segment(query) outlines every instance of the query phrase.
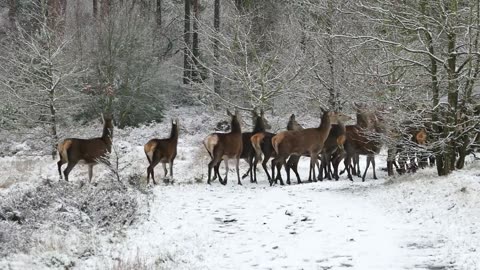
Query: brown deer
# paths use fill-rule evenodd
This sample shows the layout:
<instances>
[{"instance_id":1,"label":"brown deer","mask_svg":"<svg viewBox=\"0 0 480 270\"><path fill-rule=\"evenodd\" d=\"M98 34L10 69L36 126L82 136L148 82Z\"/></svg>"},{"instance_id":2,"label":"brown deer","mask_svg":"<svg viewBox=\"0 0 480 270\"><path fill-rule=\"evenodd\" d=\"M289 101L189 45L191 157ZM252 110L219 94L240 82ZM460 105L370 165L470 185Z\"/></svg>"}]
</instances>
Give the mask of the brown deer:
<instances>
[{"instance_id":1,"label":"brown deer","mask_svg":"<svg viewBox=\"0 0 480 270\"><path fill-rule=\"evenodd\" d=\"M213 133L207 136L203 142L212 159L208 165L208 178L207 183L210 184L211 180L211 172L213 168L215 170L214 174L218 175L221 184L226 185L228 177L228 163L229 159L235 159L236 163L236 169L238 181L238 184L241 185L239 169L239 162L243 147L242 140L242 135L238 111L235 111L235 114L231 114L227 109L227 113L231 118L231 133ZM218 171L219 167L219 163L223 160L225 161L226 173L224 181L222 180Z\"/></svg>"},{"instance_id":2,"label":"brown deer","mask_svg":"<svg viewBox=\"0 0 480 270\"><path fill-rule=\"evenodd\" d=\"M385 129L381 120L378 114L367 113L364 109L357 107L357 124L352 126L346 126L346 132L347 138L344 146L346 153L344 164L345 164L345 169L348 173L348 178L353 182L352 173L360 177L359 159L359 155L367 155L367 161L366 168L362 177L362 181L365 181L366 173L371 163L373 170L373 178L377 180L375 168L375 160L374 156L379 153L383 144L378 135L384 133ZM351 174L351 168L353 171Z\"/></svg>"},{"instance_id":3,"label":"brown deer","mask_svg":"<svg viewBox=\"0 0 480 270\"><path fill-rule=\"evenodd\" d=\"M148 185L151 176L154 184L157 185L154 177L154 168L158 163L162 163L164 171L164 177L167 177L167 172L166 163L169 163L170 173L170 177L173 178L173 163L175 158L177 154L177 148L179 132L179 122L177 118L174 122L172 119L172 126L169 138L163 139L152 139L147 142L144 146L144 151L146 155L149 165L147 169L147 183Z\"/></svg>"},{"instance_id":4,"label":"brown deer","mask_svg":"<svg viewBox=\"0 0 480 270\"><path fill-rule=\"evenodd\" d=\"M321 155L322 159L322 167L320 171L319 180L322 181L323 179L323 173L325 173L326 178L330 180L333 178L337 181L339 179L338 172L338 165L343 157L344 155L344 146L346 139L346 128L344 124L340 121L338 121L338 124L332 126L329 134L326 141L325 141L323 150ZM330 164L333 163L333 172L332 172Z\"/></svg>"},{"instance_id":5,"label":"brown deer","mask_svg":"<svg viewBox=\"0 0 480 270\"><path fill-rule=\"evenodd\" d=\"M61 166L67 162L67 167L64 171L65 180L68 181L68 176L71 171L80 161L84 161L88 166L89 181L90 183L93 175L93 166L101 162L108 164L109 163L106 157L111 151L113 134L113 119L110 114L102 117L104 123L102 136L98 138L87 139L69 138L58 144L57 148L60 158L60 159L57 163L60 179L62 179Z\"/></svg>"},{"instance_id":6,"label":"brown deer","mask_svg":"<svg viewBox=\"0 0 480 270\"><path fill-rule=\"evenodd\" d=\"M338 114L330 111L326 111L322 109L323 114L321 123L318 128L311 128L295 131L285 131L278 134L272 138L272 144L277 155L272 162L273 165L279 165L277 168L280 182L283 186L283 180L281 179L280 170L278 170L282 166L286 166L286 159L292 155L303 155L308 154L310 157L310 162L309 181L316 179L315 166L317 163L318 157L324 145L324 143L327 138L331 128L331 124L337 122ZM273 174L272 178L276 178Z\"/></svg>"},{"instance_id":7,"label":"brown deer","mask_svg":"<svg viewBox=\"0 0 480 270\"><path fill-rule=\"evenodd\" d=\"M271 127L266 120L264 116L264 112L265 111L261 110L259 115L255 110L252 112L254 124L253 132L242 132L242 143L243 145L242 150L241 159L245 159L249 165L249 168L246 174L242 178L242 179L246 177L250 174L250 183L256 182L256 179L254 179L252 171L253 166L253 162L255 155L255 151L251 143L252 136L258 133L264 133L266 129L272 128Z\"/></svg>"},{"instance_id":8,"label":"brown deer","mask_svg":"<svg viewBox=\"0 0 480 270\"><path fill-rule=\"evenodd\" d=\"M265 132L265 130L271 128L264 116L264 112L265 111L261 110L259 115L254 109L252 112L252 116L254 127L253 132L242 132L242 144L243 144L241 157L239 158L246 160L249 165L249 169L247 171L242 177L242 180L250 174L250 182L253 183L257 181L253 177L253 173L251 173L253 166L253 162L255 155L255 150L250 142L251 138L254 134ZM217 178L219 169L220 163L214 169L215 173L212 180L213 182Z\"/></svg>"},{"instance_id":9,"label":"brown deer","mask_svg":"<svg viewBox=\"0 0 480 270\"><path fill-rule=\"evenodd\" d=\"M268 132L261 132L256 134L251 137L251 144L255 151L255 155L254 164L252 169L254 174L254 181L257 182L256 175L256 170L258 162L262 162L262 167L267 175L270 185L272 179L269 173L268 174L267 164L270 159L271 158L276 156L271 140L276 134ZM294 156L292 155L287 163L286 170L287 168L287 184L290 184L290 178L289 169L292 168L297 176L297 181L301 182L298 173L297 167L300 156ZM289 119L287 126L287 130L299 130L304 128L296 122L294 113L292 114ZM262 155L264 156L262 161Z\"/></svg>"},{"instance_id":10,"label":"brown deer","mask_svg":"<svg viewBox=\"0 0 480 270\"><path fill-rule=\"evenodd\" d=\"M417 127L407 126L405 133L397 132L393 133L393 136L397 138L394 146L388 149L387 168L388 174L389 176L393 175L393 166L395 166L399 175L409 171L415 172L419 166L422 168L426 166L427 160L428 157L421 153L417 153L422 146L426 145L427 137L427 133L425 127ZM410 157L410 165L407 167L407 161L409 155ZM395 160L398 154L398 165ZM419 165L415 161L416 157L418 159Z\"/></svg>"}]
</instances>

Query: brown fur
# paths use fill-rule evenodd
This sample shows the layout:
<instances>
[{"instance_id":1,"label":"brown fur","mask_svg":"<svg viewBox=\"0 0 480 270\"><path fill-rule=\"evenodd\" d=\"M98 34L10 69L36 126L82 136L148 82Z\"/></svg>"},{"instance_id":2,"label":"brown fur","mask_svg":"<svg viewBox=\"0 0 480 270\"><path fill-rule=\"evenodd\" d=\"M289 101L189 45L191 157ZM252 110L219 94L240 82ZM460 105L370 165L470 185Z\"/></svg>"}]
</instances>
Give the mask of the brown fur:
<instances>
[{"instance_id":1,"label":"brown fur","mask_svg":"<svg viewBox=\"0 0 480 270\"><path fill-rule=\"evenodd\" d=\"M112 118L109 116L104 118L104 124L102 137L99 138L85 139L72 138L66 139L57 145L57 149L59 153L60 159L57 163L58 171L61 179L62 179L61 168L63 164L68 163L67 167L64 171L65 180L68 181L68 176L71 170L77 165L79 161L85 161L89 167L89 181L91 181L93 174L93 166L101 161L108 164L109 162L104 158L111 152L113 129Z\"/></svg>"},{"instance_id":2,"label":"brown fur","mask_svg":"<svg viewBox=\"0 0 480 270\"><path fill-rule=\"evenodd\" d=\"M318 160L318 156L322 149L325 141L330 131L332 122L336 122L338 117L337 113L325 111L324 110L321 125L317 128L310 128L301 130L285 131L278 134L272 138L272 144L276 152L277 156L273 161L274 164L286 165L286 158L292 155L303 155L309 153L311 161L310 165L309 182L316 178L315 173L315 166Z\"/></svg>"},{"instance_id":3,"label":"brown fur","mask_svg":"<svg viewBox=\"0 0 480 270\"><path fill-rule=\"evenodd\" d=\"M254 163L254 168L253 168L255 183L256 181L256 169L258 162L262 160L261 157L263 153L264 159L262 165L263 168L271 185L273 184L272 179L269 173L268 174L267 163L271 157L275 157L276 155L275 151L272 144L272 139L276 134L268 132L263 132L261 133L257 133L257 136L251 140L252 145L256 153L256 157ZM298 173L297 167L300 156L291 156L288 161L286 166L287 178L287 183L290 184L290 176L289 172L291 167L297 176L297 179L299 183L301 182ZM287 125L287 130L300 130L304 128L296 121L294 113L289 118ZM274 174L274 167L272 164L272 174Z\"/></svg>"},{"instance_id":4,"label":"brown fur","mask_svg":"<svg viewBox=\"0 0 480 270\"><path fill-rule=\"evenodd\" d=\"M169 163L170 171L170 177L174 178L173 177L173 162L176 157L177 153L177 148L179 132L179 122L177 118L175 121L172 121L172 126L171 130L170 137L165 139L152 139L144 145L144 149L149 165L147 169L147 184L149 183L150 175L154 184L156 183L154 176L154 168L158 163L162 163L164 170L164 177L166 177L167 173L166 163Z\"/></svg>"},{"instance_id":5,"label":"brown fur","mask_svg":"<svg viewBox=\"0 0 480 270\"><path fill-rule=\"evenodd\" d=\"M258 162L262 161L262 154L261 144L263 141L265 137L265 132L259 132L261 133L254 134L250 139L252 146L254 149L257 161Z\"/></svg>"},{"instance_id":6,"label":"brown fur","mask_svg":"<svg viewBox=\"0 0 480 270\"><path fill-rule=\"evenodd\" d=\"M353 182L352 174L360 176L359 159L359 155L367 155L367 161L366 168L362 177L362 181L365 181L366 173L370 164L372 164L373 178L376 179L375 160L374 156L380 152L382 145L381 139L376 138L372 138L372 133L377 135L385 132L381 118L376 116L377 110L375 113L367 113L365 108L359 108L357 111L357 125L346 126L346 139L345 148L346 152L345 163L345 167L348 173L348 178Z\"/></svg>"},{"instance_id":7,"label":"brown fur","mask_svg":"<svg viewBox=\"0 0 480 270\"><path fill-rule=\"evenodd\" d=\"M227 113L231 118L231 125L232 129L230 133L213 133L207 136L204 140L204 145L212 159L208 166L208 178L207 183L210 184L211 180L211 172L213 168L215 170L214 174L220 176L218 172L219 164L222 160L225 160L226 170L226 174L224 182L219 176L219 181L224 185L226 185L228 178L228 159L236 159L236 168L238 180L238 184L241 185L239 170L239 160L241 156L243 147L242 140L242 134L240 125L238 112L231 114L228 110Z\"/></svg>"}]
</instances>

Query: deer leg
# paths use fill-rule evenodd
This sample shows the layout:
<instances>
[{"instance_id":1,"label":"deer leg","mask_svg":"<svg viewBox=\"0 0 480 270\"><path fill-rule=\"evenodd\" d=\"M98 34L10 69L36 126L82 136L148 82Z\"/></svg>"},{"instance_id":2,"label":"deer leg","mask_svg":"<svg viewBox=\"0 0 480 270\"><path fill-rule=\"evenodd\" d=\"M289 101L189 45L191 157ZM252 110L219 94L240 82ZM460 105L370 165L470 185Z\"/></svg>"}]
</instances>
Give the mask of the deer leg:
<instances>
[{"instance_id":1,"label":"deer leg","mask_svg":"<svg viewBox=\"0 0 480 270\"><path fill-rule=\"evenodd\" d=\"M253 161L254 157L252 154L252 156L248 158L249 167L250 175L250 182L253 183L254 183L253 174L254 174L253 171Z\"/></svg>"},{"instance_id":2,"label":"deer leg","mask_svg":"<svg viewBox=\"0 0 480 270\"><path fill-rule=\"evenodd\" d=\"M340 162L339 158L335 158L334 160L333 167L333 176L336 181L340 180L339 179L338 171L338 167Z\"/></svg>"},{"instance_id":3,"label":"deer leg","mask_svg":"<svg viewBox=\"0 0 480 270\"><path fill-rule=\"evenodd\" d=\"M269 173L268 171L267 164L267 163L270 158L271 157L266 155L265 154L264 159L262 162L262 166L266 174L269 181L272 179L272 178Z\"/></svg>"},{"instance_id":4,"label":"deer leg","mask_svg":"<svg viewBox=\"0 0 480 270\"><path fill-rule=\"evenodd\" d=\"M300 158L300 156L296 156L293 161L294 161L291 165L291 169L293 170L297 178L297 183L299 184L303 182L301 181L300 178L298 171L298 165Z\"/></svg>"},{"instance_id":5,"label":"deer leg","mask_svg":"<svg viewBox=\"0 0 480 270\"><path fill-rule=\"evenodd\" d=\"M372 160L371 160L373 172L373 179L377 180L378 179L376 175L375 162L375 156L372 156Z\"/></svg>"},{"instance_id":6,"label":"deer leg","mask_svg":"<svg viewBox=\"0 0 480 270\"><path fill-rule=\"evenodd\" d=\"M354 159L354 163L356 167L356 175L360 177L361 173L360 164L359 159L360 161L360 156L359 154L355 154Z\"/></svg>"},{"instance_id":7,"label":"deer leg","mask_svg":"<svg viewBox=\"0 0 480 270\"><path fill-rule=\"evenodd\" d=\"M283 165L285 167L287 166L286 159L287 158L282 158L280 161L280 162L277 166L278 175L277 175L280 182L280 185L284 185L283 179L280 172Z\"/></svg>"},{"instance_id":8,"label":"deer leg","mask_svg":"<svg viewBox=\"0 0 480 270\"><path fill-rule=\"evenodd\" d=\"M312 182L312 177L315 178L315 169L316 161L314 155L313 156L311 152L310 155L310 162L309 177L308 181L311 182Z\"/></svg>"},{"instance_id":9,"label":"deer leg","mask_svg":"<svg viewBox=\"0 0 480 270\"><path fill-rule=\"evenodd\" d=\"M274 158L274 160L273 158L271 162L272 176L271 174L272 178L270 181L269 179L270 187L271 185L272 187L274 180L276 184L277 180L275 177L275 172L276 162L276 158Z\"/></svg>"},{"instance_id":10,"label":"deer leg","mask_svg":"<svg viewBox=\"0 0 480 270\"><path fill-rule=\"evenodd\" d=\"M325 154L322 154L321 157L321 167L319 168L319 172L318 179L316 180L323 181L323 175L324 171L326 176L327 173L326 164L326 159Z\"/></svg>"},{"instance_id":11,"label":"deer leg","mask_svg":"<svg viewBox=\"0 0 480 270\"><path fill-rule=\"evenodd\" d=\"M62 172L61 174L61 169L62 165L66 163L66 162L61 159L57 162L58 171L60 179L61 180L63 179Z\"/></svg>"},{"instance_id":12,"label":"deer leg","mask_svg":"<svg viewBox=\"0 0 480 270\"><path fill-rule=\"evenodd\" d=\"M297 156L291 155L293 156L290 156L285 167L286 167L287 177L287 184L290 184L290 170L291 168L294 172L297 178L297 183L301 183L300 177L298 173L298 165L300 157L301 156Z\"/></svg>"},{"instance_id":13,"label":"deer leg","mask_svg":"<svg viewBox=\"0 0 480 270\"><path fill-rule=\"evenodd\" d=\"M238 185L242 185L240 178L239 165L240 160L237 156L236 161L236 168L238 183ZM250 169L251 171L251 168Z\"/></svg>"},{"instance_id":14,"label":"deer leg","mask_svg":"<svg viewBox=\"0 0 480 270\"><path fill-rule=\"evenodd\" d=\"M170 171L170 176L173 180L173 161L172 159L169 163Z\"/></svg>"},{"instance_id":15,"label":"deer leg","mask_svg":"<svg viewBox=\"0 0 480 270\"><path fill-rule=\"evenodd\" d=\"M365 180L366 174L369 167L371 161L370 156L367 156L366 168L365 169L364 173L362 177L362 182L366 181Z\"/></svg>"},{"instance_id":16,"label":"deer leg","mask_svg":"<svg viewBox=\"0 0 480 270\"><path fill-rule=\"evenodd\" d=\"M145 153L148 161L149 163L150 164L151 164L151 160L149 155L147 154L149 153Z\"/></svg>"},{"instance_id":17,"label":"deer leg","mask_svg":"<svg viewBox=\"0 0 480 270\"><path fill-rule=\"evenodd\" d=\"M77 162L68 162L67 166L63 173L64 173L65 180L68 181L68 176L72 169L76 166Z\"/></svg>"},{"instance_id":18,"label":"deer leg","mask_svg":"<svg viewBox=\"0 0 480 270\"><path fill-rule=\"evenodd\" d=\"M167 176L168 172L166 165L166 163L164 162L162 162L162 166L164 171L164 178Z\"/></svg>"},{"instance_id":19,"label":"deer leg","mask_svg":"<svg viewBox=\"0 0 480 270\"><path fill-rule=\"evenodd\" d=\"M253 171L252 171L254 182L257 183L257 170L258 160L256 156L255 155L253 162Z\"/></svg>"},{"instance_id":20,"label":"deer leg","mask_svg":"<svg viewBox=\"0 0 480 270\"><path fill-rule=\"evenodd\" d=\"M161 161L158 159L153 159L151 164L149 166L150 176L151 174L152 180L154 185L156 185L156 182L154 176L154 167ZM149 183L148 178L147 176L147 184Z\"/></svg>"},{"instance_id":21,"label":"deer leg","mask_svg":"<svg viewBox=\"0 0 480 270\"><path fill-rule=\"evenodd\" d=\"M320 174L321 167L322 163L321 165L321 160L317 158L319 157L317 156L316 164L315 164L317 169L319 172ZM312 181L317 182L317 177L320 177L318 176L312 179L314 180Z\"/></svg>"},{"instance_id":22,"label":"deer leg","mask_svg":"<svg viewBox=\"0 0 480 270\"><path fill-rule=\"evenodd\" d=\"M208 175L207 184L211 184L211 172L213 168L214 168L216 164L215 163L215 159L213 159L209 162L208 167ZM214 174L216 177L216 170L214 170ZM221 180L220 181L221 183Z\"/></svg>"},{"instance_id":23,"label":"deer leg","mask_svg":"<svg viewBox=\"0 0 480 270\"><path fill-rule=\"evenodd\" d=\"M242 174L242 179L246 178L251 173L251 169L249 165L249 168L245 174L243 176ZM248 157L246 160L248 164L249 163L250 166L249 159Z\"/></svg>"},{"instance_id":24,"label":"deer leg","mask_svg":"<svg viewBox=\"0 0 480 270\"><path fill-rule=\"evenodd\" d=\"M229 161L228 157L224 159L224 160L226 171L223 181L224 182L220 182L224 185L226 185L228 180L229 166L228 161Z\"/></svg>"},{"instance_id":25,"label":"deer leg","mask_svg":"<svg viewBox=\"0 0 480 270\"><path fill-rule=\"evenodd\" d=\"M351 162L351 155L347 154L347 155L344 160L344 172L345 170L347 171L348 179L353 182L353 178L352 176L350 164Z\"/></svg>"},{"instance_id":26,"label":"deer leg","mask_svg":"<svg viewBox=\"0 0 480 270\"><path fill-rule=\"evenodd\" d=\"M93 166L95 165L89 164L88 167L88 174L89 178L89 182L90 184L93 176Z\"/></svg>"},{"instance_id":27,"label":"deer leg","mask_svg":"<svg viewBox=\"0 0 480 270\"><path fill-rule=\"evenodd\" d=\"M286 166L285 164L285 169L287 177L286 183L289 185L291 184L290 177L290 169L292 169L291 165L292 166L294 165L290 164L287 162Z\"/></svg>"}]
</instances>

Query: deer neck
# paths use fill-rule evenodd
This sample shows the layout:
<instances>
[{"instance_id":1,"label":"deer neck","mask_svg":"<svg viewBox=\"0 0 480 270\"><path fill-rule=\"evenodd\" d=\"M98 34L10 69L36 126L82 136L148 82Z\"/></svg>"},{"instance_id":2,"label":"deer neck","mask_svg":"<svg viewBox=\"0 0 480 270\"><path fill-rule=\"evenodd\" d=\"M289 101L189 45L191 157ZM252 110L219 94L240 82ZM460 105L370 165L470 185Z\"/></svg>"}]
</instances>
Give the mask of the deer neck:
<instances>
[{"instance_id":1,"label":"deer neck","mask_svg":"<svg viewBox=\"0 0 480 270\"><path fill-rule=\"evenodd\" d=\"M170 139L172 139L176 141L178 140L178 127L174 125L172 125L171 133L170 135Z\"/></svg>"},{"instance_id":2,"label":"deer neck","mask_svg":"<svg viewBox=\"0 0 480 270\"><path fill-rule=\"evenodd\" d=\"M104 142L109 146L109 150L112 144L113 133L112 130L111 130L105 126L104 126L103 130L102 137L101 137Z\"/></svg>"},{"instance_id":3,"label":"deer neck","mask_svg":"<svg viewBox=\"0 0 480 270\"><path fill-rule=\"evenodd\" d=\"M231 125L232 129L231 127L231 133L241 133L241 129L240 124L238 120L234 119L235 120L232 120Z\"/></svg>"},{"instance_id":4,"label":"deer neck","mask_svg":"<svg viewBox=\"0 0 480 270\"><path fill-rule=\"evenodd\" d=\"M254 127L253 132L254 134L260 132L264 132L265 130L265 126L263 120L259 119L261 120L257 120Z\"/></svg>"},{"instance_id":5,"label":"deer neck","mask_svg":"<svg viewBox=\"0 0 480 270\"><path fill-rule=\"evenodd\" d=\"M362 128L367 128L369 127L369 123L368 116L364 113L357 113L357 126L358 126Z\"/></svg>"},{"instance_id":6,"label":"deer neck","mask_svg":"<svg viewBox=\"0 0 480 270\"><path fill-rule=\"evenodd\" d=\"M331 128L331 122L329 116L325 114L322 118L322 120L318 128L319 132L324 136L328 136L329 133Z\"/></svg>"}]
</instances>

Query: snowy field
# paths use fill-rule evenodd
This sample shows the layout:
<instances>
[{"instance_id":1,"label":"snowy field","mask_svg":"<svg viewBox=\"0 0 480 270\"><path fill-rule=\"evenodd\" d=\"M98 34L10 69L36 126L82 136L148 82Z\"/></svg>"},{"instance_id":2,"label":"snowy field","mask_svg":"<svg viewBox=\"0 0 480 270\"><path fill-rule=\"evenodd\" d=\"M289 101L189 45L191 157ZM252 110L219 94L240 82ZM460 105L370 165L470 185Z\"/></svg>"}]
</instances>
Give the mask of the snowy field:
<instances>
[{"instance_id":1,"label":"snowy field","mask_svg":"<svg viewBox=\"0 0 480 270\"><path fill-rule=\"evenodd\" d=\"M208 157L200 142L220 120L226 120L226 116L210 117L211 113L191 109L171 111L168 117L180 115L181 129L178 153L174 169L174 181L146 187L146 171L147 163L142 146L149 138L169 136L170 122L136 128L115 131L114 142L119 160L119 169L122 185L110 177L108 170L100 166L95 167L94 185L82 184L87 178L87 166L78 165L71 173L71 183L59 182L55 162L49 157L26 156L30 147L28 142L17 142L15 155L0 158L0 227L0 242L4 248L0 250L0 269L301 269L480 269L480 162L471 160L465 170L454 173L447 177L437 177L432 167L413 174L388 178L380 168L385 167L385 155L377 157L377 173L380 180L372 180L370 171L364 184L357 177L353 184L343 175L340 180L269 187L264 174L260 171L259 184L250 184L248 178L243 180L243 186L236 186L234 170L230 172L228 186L222 186L216 181L211 186L205 185ZM89 137L100 135L101 124L96 123L92 128L66 131L70 136ZM274 129L283 129L289 116L283 115L270 119ZM319 120L300 115L296 118L306 126L316 126ZM302 158L300 174L306 178L308 160ZM45 201L40 206L22 198L41 198ZM39 210L30 211L23 206L28 202ZM33 191L53 194L47 197ZM242 172L246 172L246 163L242 162ZM157 176L163 170L158 165ZM90 203L86 207L76 205Z\"/></svg>"}]
</instances>

